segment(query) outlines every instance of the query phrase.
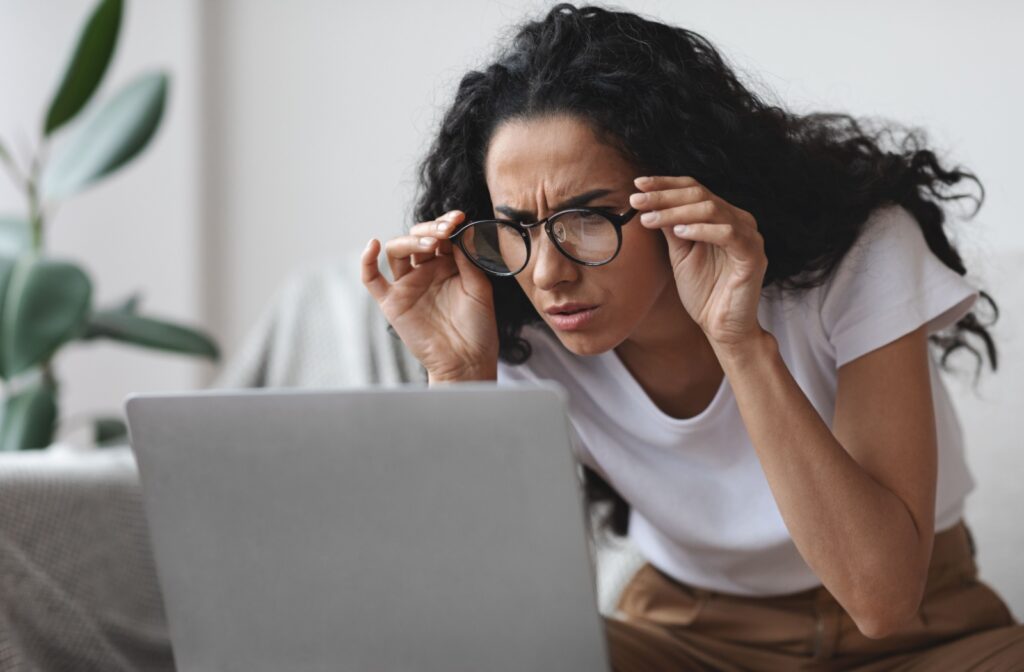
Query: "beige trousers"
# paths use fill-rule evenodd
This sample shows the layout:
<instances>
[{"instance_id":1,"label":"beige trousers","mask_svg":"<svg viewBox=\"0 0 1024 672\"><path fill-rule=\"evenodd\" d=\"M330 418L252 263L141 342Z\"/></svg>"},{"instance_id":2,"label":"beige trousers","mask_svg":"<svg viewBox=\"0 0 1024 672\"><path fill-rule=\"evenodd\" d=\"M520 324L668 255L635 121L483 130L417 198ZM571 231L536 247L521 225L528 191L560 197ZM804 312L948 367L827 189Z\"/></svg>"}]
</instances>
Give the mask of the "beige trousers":
<instances>
[{"instance_id":1,"label":"beige trousers","mask_svg":"<svg viewBox=\"0 0 1024 672\"><path fill-rule=\"evenodd\" d=\"M936 535L925 594L917 617L898 632L881 640L864 637L846 612L823 586L783 596L747 597L729 595L681 584L645 563L624 589L615 618L604 618L612 667L615 672L650 672L704 670L724 671L855 670L862 672L901 671L1024 671L1024 625L1018 625L1000 597L977 577L973 545L968 528L962 522Z\"/></svg>"}]
</instances>

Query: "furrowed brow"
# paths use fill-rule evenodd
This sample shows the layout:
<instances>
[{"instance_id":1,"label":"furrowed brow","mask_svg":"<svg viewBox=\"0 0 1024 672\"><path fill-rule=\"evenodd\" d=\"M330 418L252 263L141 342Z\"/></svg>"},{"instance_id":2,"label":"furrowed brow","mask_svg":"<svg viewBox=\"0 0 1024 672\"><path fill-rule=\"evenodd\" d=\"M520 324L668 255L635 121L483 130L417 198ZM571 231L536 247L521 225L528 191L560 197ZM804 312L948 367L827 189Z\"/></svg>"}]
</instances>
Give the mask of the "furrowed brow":
<instances>
[{"instance_id":1,"label":"furrowed brow","mask_svg":"<svg viewBox=\"0 0 1024 672\"><path fill-rule=\"evenodd\" d=\"M613 192L609 189L596 189L578 195L554 206L553 211L559 211L564 209L582 206L594 199ZM516 221L533 221L535 218L535 214L529 211L517 210L507 205L495 206L496 211L503 214Z\"/></svg>"}]
</instances>

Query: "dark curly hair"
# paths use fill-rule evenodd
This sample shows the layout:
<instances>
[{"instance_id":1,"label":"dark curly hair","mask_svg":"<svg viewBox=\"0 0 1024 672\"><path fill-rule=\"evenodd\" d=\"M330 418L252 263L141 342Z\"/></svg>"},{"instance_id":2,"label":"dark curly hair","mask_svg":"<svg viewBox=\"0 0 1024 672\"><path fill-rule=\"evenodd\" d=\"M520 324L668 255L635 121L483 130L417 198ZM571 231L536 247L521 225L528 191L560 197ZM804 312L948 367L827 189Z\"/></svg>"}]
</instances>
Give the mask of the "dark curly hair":
<instances>
[{"instance_id":1,"label":"dark curly hair","mask_svg":"<svg viewBox=\"0 0 1024 672\"><path fill-rule=\"evenodd\" d=\"M975 216L985 196L978 177L957 167L944 168L927 144L924 131L883 120L831 113L794 114L746 89L714 46L700 34L621 11L562 3L551 8L542 20L520 23L510 41L484 70L465 73L418 173L420 192L413 212L416 221L428 221L453 208L465 211L468 220L491 217L492 207L483 169L488 141L501 122L553 114L572 114L588 123L598 137L647 174L691 175L725 200L754 214L764 241L768 264L763 283L794 292L824 283L858 237L871 211L886 204L901 204L916 218L932 253L961 276L967 273L960 256L944 232L945 214L939 201L973 198ZM520 336L522 326L541 320L514 278L492 278L502 361L519 364L530 356L529 343ZM991 322L981 323L973 311L929 341L942 350L941 365L945 370L950 353L967 348L977 360L975 383L983 360L966 338L969 333L983 340L993 371L997 366L996 346L986 328L998 318L998 309L990 294L980 292L994 312ZM583 467L584 491L588 507L604 503L602 526L621 536L627 532L629 507L622 497L590 468ZM966 178L977 185L979 194L949 193L949 188Z\"/></svg>"}]
</instances>

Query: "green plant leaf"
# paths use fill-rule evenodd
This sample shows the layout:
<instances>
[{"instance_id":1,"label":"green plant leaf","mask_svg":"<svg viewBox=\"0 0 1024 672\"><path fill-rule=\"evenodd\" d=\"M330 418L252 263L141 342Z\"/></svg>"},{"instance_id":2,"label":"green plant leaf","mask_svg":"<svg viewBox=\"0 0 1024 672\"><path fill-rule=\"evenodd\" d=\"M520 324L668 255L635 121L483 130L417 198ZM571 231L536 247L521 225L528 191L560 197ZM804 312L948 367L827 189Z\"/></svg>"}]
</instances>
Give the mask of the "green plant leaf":
<instances>
[{"instance_id":1,"label":"green plant leaf","mask_svg":"<svg viewBox=\"0 0 1024 672\"><path fill-rule=\"evenodd\" d=\"M31 226L26 218L15 216L0 216L0 255L15 257L31 249L32 245L32 239Z\"/></svg>"},{"instance_id":2,"label":"green plant leaf","mask_svg":"<svg viewBox=\"0 0 1024 672\"><path fill-rule=\"evenodd\" d=\"M4 304L6 303L7 293L7 289L15 267L18 257L17 255L0 254L0 330L2 330ZM0 354L0 377L4 378L2 367L2 354Z\"/></svg>"},{"instance_id":3,"label":"green plant leaf","mask_svg":"<svg viewBox=\"0 0 1024 672\"><path fill-rule=\"evenodd\" d=\"M151 72L140 76L124 87L95 113L75 129L73 137L57 151L44 170L41 187L44 198L64 198L75 193L130 161L146 147L159 126L165 107L169 76L162 72Z\"/></svg>"},{"instance_id":4,"label":"green plant leaf","mask_svg":"<svg viewBox=\"0 0 1024 672\"><path fill-rule=\"evenodd\" d=\"M3 414L0 420L0 451L11 451L44 448L52 443L56 431L57 409L55 388L44 379L40 379L16 394L5 398L3 404Z\"/></svg>"},{"instance_id":5,"label":"green plant leaf","mask_svg":"<svg viewBox=\"0 0 1024 672\"><path fill-rule=\"evenodd\" d=\"M2 333L4 304L6 303L10 281L13 276L18 257L11 255L0 255L0 333ZM0 378L8 379L3 368L3 358L2 351L0 351Z\"/></svg>"},{"instance_id":6,"label":"green plant leaf","mask_svg":"<svg viewBox=\"0 0 1024 672\"><path fill-rule=\"evenodd\" d=\"M82 340L91 340L96 338L107 337L108 335L100 324L93 325L92 321L98 315L104 315L107 313L117 313L136 314L142 299L141 293L135 292L111 308L97 309L87 322L79 338Z\"/></svg>"},{"instance_id":7,"label":"green plant leaf","mask_svg":"<svg viewBox=\"0 0 1024 672\"><path fill-rule=\"evenodd\" d=\"M128 313L136 313L139 305L140 305L142 297L141 293L135 292L124 300L124 301L114 309L118 311Z\"/></svg>"},{"instance_id":8,"label":"green plant leaf","mask_svg":"<svg viewBox=\"0 0 1024 672\"><path fill-rule=\"evenodd\" d=\"M86 104L97 89L110 62L116 45L123 11L122 0L101 0L92 13L79 36L78 42L60 84L48 110L44 126L44 135L49 136L58 128L74 117Z\"/></svg>"},{"instance_id":9,"label":"green plant leaf","mask_svg":"<svg viewBox=\"0 0 1024 672\"><path fill-rule=\"evenodd\" d=\"M219 357L218 348L211 338L199 331L167 322L138 315L118 308L96 311L90 316L82 338L88 339L103 337L145 347L168 351L202 356L216 361Z\"/></svg>"},{"instance_id":10,"label":"green plant leaf","mask_svg":"<svg viewBox=\"0 0 1024 672\"><path fill-rule=\"evenodd\" d=\"M71 263L44 258L34 252L19 256L6 283L0 320L0 376L8 379L46 360L64 343L75 338L84 326L90 307L92 287L88 276L77 266Z\"/></svg>"},{"instance_id":11,"label":"green plant leaf","mask_svg":"<svg viewBox=\"0 0 1024 672\"><path fill-rule=\"evenodd\" d=\"M96 417L94 420L94 439L97 445L109 444L115 442L127 441L128 434L125 422L120 417Z\"/></svg>"}]
</instances>

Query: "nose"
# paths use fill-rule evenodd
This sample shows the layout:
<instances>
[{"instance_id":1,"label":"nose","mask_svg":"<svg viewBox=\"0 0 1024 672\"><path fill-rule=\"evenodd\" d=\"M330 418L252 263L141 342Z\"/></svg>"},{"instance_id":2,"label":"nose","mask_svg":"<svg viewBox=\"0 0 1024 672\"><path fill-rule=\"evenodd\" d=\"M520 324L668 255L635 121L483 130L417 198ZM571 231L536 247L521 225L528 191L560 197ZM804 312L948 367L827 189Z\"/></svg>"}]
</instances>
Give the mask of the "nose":
<instances>
[{"instance_id":1,"label":"nose","mask_svg":"<svg viewBox=\"0 0 1024 672\"><path fill-rule=\"evenodd\" d=\"M531 275L534 285L540 290L549 290L563 282L570 282L576 279L580 270L579 266L559 251L546 233L542 232L532 242L531 264L532 268Z\"/></svg>"}]
</instances>

